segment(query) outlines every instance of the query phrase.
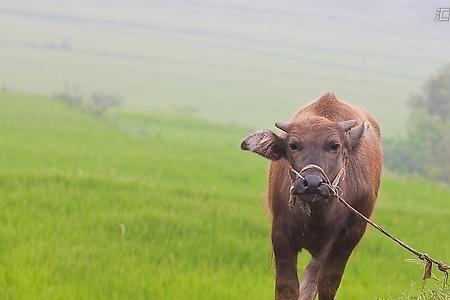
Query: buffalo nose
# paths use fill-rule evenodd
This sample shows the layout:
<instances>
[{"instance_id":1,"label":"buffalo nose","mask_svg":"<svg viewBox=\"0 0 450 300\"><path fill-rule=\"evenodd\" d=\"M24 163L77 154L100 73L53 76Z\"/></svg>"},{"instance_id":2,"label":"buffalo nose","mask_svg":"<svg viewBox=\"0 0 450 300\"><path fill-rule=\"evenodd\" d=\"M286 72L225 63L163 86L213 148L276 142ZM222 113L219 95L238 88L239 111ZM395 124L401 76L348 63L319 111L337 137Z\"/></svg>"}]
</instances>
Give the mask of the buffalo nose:
<instances>
[{"instance_id":1,"label":"buffalo nose","mask_svg":"<svg viewBox=\"0 0 450 300\"><path fill-rule=\"evenodd\" d=\"M304 180L300 181L303 186L304 193L315 193L319 190L318 189L323 182L323 180L321 176L310 174L312 175L306 175L304 176Z\"/></svg>"}]
</instances>

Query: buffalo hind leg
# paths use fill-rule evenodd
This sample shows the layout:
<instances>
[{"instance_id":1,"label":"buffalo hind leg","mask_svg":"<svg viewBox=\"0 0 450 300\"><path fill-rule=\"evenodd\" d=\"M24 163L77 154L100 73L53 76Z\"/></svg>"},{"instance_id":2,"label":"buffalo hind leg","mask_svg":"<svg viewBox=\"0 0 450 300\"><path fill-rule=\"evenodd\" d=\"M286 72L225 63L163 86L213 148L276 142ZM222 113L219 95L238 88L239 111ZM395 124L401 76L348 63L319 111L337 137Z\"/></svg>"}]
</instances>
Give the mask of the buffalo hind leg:
<instances>
[{"instance_id":1,"label":"buffalo hind leg","mask_svg":"<svg viewBox=\"0 0 450 300\"><path fill-rule=\"evenodd\" d=\"M312 258L311 260L305 269L302 280L300 281L299 294L299 300L310 300L314 299L317 294L317 289L318 275L320 268L320 261L316 258Z\"/></svg>"},{"instance_id":2,"label":"buffalo hind leg","mask_svg":"<svg viewBox=\"0 0 450 300\"><path fill-rule=\"evenodd\" d=\"M284 228L279 228L274 224L272 231L272 241L275 259L276 278L275 287L275 300L298 300L298 288L297 265L298 250L295 249L290 242L288 234L289 231Z\"/></svg>"}]
</instances>

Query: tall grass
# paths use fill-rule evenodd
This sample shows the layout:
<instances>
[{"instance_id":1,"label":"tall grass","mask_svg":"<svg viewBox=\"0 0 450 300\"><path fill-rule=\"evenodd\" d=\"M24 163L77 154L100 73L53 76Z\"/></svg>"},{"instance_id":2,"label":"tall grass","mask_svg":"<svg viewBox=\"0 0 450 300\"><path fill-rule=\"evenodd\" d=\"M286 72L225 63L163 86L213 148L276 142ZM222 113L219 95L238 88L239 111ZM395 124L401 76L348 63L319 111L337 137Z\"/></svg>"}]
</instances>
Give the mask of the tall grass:
<instances>
[{"instance_id":1,"label":"tall grass","mask_svg":"<svg viewBox=\"0 0 450 300\"><path fill-rule=\"evenodd\" d=\"M239 151L239 142L246 133L236 128L221 126L178 115L159 113L129 113L118 110L97 118L72 109L64 104L45 98L4 94L0 97L0 299L271 299L273 292L273 275L269 237L269 225L263 202L267 163L258 157ZM450 222L450 191L445 187L422 181L385 177L374 217L378 222L415 246L432 255L450 261L450 241L446 239ZM375 299L379 297L398 297L414 282L421 283L421 268L403 261L411 256L370 229L350 260L337 299ZM308 255L302 254L299 269L304 265Z\"/></svg>"}]
</instances>

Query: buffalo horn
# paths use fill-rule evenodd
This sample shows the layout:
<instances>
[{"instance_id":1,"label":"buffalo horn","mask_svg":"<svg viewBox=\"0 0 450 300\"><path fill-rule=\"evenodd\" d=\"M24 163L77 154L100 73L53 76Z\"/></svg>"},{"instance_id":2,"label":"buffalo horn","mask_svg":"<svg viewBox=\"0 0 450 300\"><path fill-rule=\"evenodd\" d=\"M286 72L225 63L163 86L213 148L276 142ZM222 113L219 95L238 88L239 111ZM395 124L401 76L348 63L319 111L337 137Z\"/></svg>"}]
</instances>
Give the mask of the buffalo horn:
<instances>
[{"instance_id":1,"label":"buffalo horn","mask_svg":"<svg viewBox=\"0 0 450 300\"><path fill-rule=\"evenodd\" d=\"M357 121L353 119L351 120L343 121L338 123L339 128L343 130L343 131L347 131L356 126L357 122Z\"/></svg>"},{"instance_id":2,"label":"buffalo horn","mask_svg":"<svg viewBox=\"0 0 450 300\"><path fill-rule=\"evenodd\" d=\"M289 123L287 122L276 122L275 125L277 128L285 132L287 132L289 127Z\"/></svg>"}]
</instances>

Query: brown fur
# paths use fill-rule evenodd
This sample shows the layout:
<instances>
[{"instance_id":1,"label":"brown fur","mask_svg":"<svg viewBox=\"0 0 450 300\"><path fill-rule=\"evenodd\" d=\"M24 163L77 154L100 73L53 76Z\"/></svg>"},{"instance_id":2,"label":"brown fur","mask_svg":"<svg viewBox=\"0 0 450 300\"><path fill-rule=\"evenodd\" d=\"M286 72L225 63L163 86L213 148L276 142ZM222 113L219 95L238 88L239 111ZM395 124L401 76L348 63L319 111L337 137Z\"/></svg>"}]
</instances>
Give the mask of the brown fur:
<instances>
[{"instance_id":1,"label":"brown fur","mask_svg":"<svg viewBox=\"0 0 450 300\"><path fill-rule=\"evenodd\" d=\"M340 184L344 198L360 212L369 217L373 210L379 188L382 162L380 128L373 116L361 109L336 99L334 94L327 93L314 102L299 110L292 119L286 135L272 139L273 144L282 145L281 139L287 140L293 136L304 138L306 149L300 154L284 153L284 160L274 155L268 157L265 153L271 152L266 149L260 151L249 149L273 160L270 166L268 189L268 206L272 216L272 241L275 259L276 275L275 299L312 299L318 294L320 300L333 299L341 280L347 260L364 233L366 224L350 212L335 199L329 199L311 207L310 216L297 207L292 210L288 207L289 191L291 183L288 173L290 164L298 171L308 163L320 165L332 180L344 163L334 159L336 154L320 154L321 145L330 139L338 139L344 141L346 149L342 149L342 157L347 156L348 162L344 178ZM351 148L343 132L338 131L336 123L353 119L360 124L367 122L368 126L359 139L357 145ZM305 270L302 281L298 283L297 270L297 253L303 249L309 251L313 258ZM244 140L242 149L249 150Z\"/></svg>"}]
</instances>

